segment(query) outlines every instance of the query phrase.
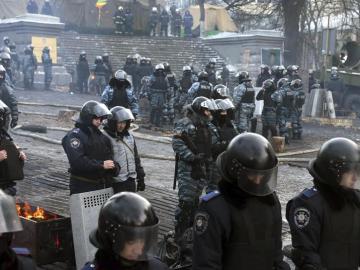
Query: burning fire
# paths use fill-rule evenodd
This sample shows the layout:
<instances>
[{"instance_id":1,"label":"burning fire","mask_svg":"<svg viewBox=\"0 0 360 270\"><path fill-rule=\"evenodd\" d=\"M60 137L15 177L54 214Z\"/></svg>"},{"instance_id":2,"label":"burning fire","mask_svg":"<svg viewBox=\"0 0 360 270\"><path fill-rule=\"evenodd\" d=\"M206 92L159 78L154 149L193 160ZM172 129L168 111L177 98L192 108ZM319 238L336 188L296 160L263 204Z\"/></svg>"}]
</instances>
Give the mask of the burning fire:
<instances>
[{"instance_id":1,"label":"burning fire","mask_svg":"<svg viewBox=\"0 0 360 270\"><path fill-rule=\"evenodd\" d=\"M27 219L45 219L45 210L42 208L38 207L37 206L36 211L33 211L30 205L26 202L25 202L22 207L20 203L16 203L16 207L18 215Z\"/></svg>"}]
</instances>

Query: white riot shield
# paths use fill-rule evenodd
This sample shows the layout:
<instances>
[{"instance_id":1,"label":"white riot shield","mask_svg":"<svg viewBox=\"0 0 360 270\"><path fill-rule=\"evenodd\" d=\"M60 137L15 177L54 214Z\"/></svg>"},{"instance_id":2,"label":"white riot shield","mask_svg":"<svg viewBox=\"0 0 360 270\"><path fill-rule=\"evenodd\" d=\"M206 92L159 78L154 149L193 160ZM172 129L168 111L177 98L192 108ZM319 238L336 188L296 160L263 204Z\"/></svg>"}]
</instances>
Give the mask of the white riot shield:
<instances>
[{"instance_id":1,"label":"white riot shield","mask_svg":"<svg viewBox=\"0 0 360 270\"><path fill-rule=\"evenodd\" d=\"M96 250L96 248L89 242L89 234L97 227L99 212L102 206L113 194L113 189L110 188L100 190L71 195L70 200L70 209L72 228L74 247L75 250L76 264L78 270L82 269L86 262L93 260Z\"/></svg>"}]
</instances>

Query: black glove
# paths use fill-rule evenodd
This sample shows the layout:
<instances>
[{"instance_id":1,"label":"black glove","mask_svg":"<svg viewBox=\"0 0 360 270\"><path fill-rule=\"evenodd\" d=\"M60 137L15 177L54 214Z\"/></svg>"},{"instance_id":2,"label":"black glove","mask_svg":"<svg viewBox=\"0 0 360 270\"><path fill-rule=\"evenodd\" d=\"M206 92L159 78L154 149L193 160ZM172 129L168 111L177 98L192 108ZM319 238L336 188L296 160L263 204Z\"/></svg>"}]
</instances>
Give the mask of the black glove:
<instances>
[{"instance_id":1,"label":"black glove","mask_svg":"<svg viewBox=\"0 0 360 270\"><path fill-rule=\"evenodd\" d=\"M200 154L196 154L194 157L194 162L199 162L204 161L205 157L205 154L203 153L198 153Z\"/></svg>"},{"instance_id":2,"label":"black glove","mask_svg":"<svg viewBox=\"0 0 360 270\"><path fill-rule=\"evenodd\" d=\"M137 182L137 191L144 191L145 189L145 184L144 179L138 179Z\"/></svg>"},{"instance_id":3,"label":"black glove","mask_svg":"<svg viewBox=\"0 0 360 270\"><path fill-rule=\"evenodd\" d=\"M13 128L17 126L18 119L16 118L12 118L10 125L11 128Z\"/></svg>"}]
</instances>

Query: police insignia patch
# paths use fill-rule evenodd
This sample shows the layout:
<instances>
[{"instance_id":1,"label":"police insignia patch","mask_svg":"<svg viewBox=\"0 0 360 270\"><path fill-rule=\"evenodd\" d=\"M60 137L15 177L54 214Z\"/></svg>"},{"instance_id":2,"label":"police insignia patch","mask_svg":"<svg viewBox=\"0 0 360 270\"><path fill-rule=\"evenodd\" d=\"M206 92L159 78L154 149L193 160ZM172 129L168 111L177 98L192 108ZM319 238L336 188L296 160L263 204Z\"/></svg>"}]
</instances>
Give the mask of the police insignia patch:
<instances>
[{"instance_id":1,"label":"police insignia patch","mask_svg":"<svg viewBox=\"0 0 360 270\"><path fill-rule=\"evenodd\" d=\"M76 138L72 138L70 141L70 143L71 147L76 149L77 148L80 146L80 140Z\"/></svg>"},{"instance_id":2,"label":"police insignia patch","mask_svg":"<svg viewBox=\"0 0 360 270\"><path fill-rule=\"evenodd\" d=\"M206 213L200 212L195 215L194 224L194 229L197 234L200 235L205 232L208 226L209 215Z\"/></svg>"},{"instance_id":3,"label":"police insignia patch","mask_svg":"<svg viewBox=\"0 0 360 270\"><path fill-rule=\"evenodd\" d=\"M302 228L306 227L309 223L310 219L310 212L308 209L304 208L296 208L294 212L294 220L295 224L298 228Z\"/></svg>"}]
</instances>

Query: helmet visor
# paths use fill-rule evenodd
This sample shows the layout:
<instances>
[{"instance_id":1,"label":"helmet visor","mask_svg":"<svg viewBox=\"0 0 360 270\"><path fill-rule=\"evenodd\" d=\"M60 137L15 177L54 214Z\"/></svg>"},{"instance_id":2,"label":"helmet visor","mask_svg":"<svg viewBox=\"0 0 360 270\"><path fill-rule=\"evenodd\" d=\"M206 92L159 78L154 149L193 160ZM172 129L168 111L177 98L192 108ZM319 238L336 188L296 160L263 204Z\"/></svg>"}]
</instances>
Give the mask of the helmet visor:
<instances>
[{"instance_id":1,"label":"helmet visor","mask_svg":"<svg viewBox=\"0 0 360 270\"><path fill-rule=\"evenodd\" d=\"M119 122L130 120L131 121L135 120L135 119L131 111L131 110L125 108L120 110L119 110L115 112L113 116L113 120L115 120Z\"/></svg>"},{"instance_id":2,"label":"helmet visor","mask_svg":"<svg viewBox=\"0 0 360 270\"><path fill-rule=\"evenodd\" d=\"M219 110L221 110L225 111L231 109L235 109L235 107L233 103L232 103L230 99L222 99L224 100L220 100L216 102L217 105Z\"/></svg>"},{"instance_id":3,"label":"helmet visor","mask_svg":"<svg viewBox=\"0 0 360 270\"><path fill-rule=\"evenodd\" d=\"M110 111L105 104L100 103L95 106L94 106L92 114L96 116L97 117L106 118L110 119L112 115Z\"/></svg>"},{"instance_id":4,"label":"helmet visor","mask_svg":"<svg viewBox=\"0 0 360 270\"><path fill-rule=\"evenodd\" d=\"M211 111L215 111L218 110L218 107L215 101L213 100L207 100L202 102L201 103L201 107L204 108L205 108Z\"/></svg>"},{"instance_id":5,"label":"helmet visor","mask_svg":"<svg viewBox=\"0 0 360 270\"><path fill-rule=\"evenodd\" d=\"M116 254L125 259L132 261L145 261L150 259L154 257L156 253L156 248L158 236L158 227L159 223L152 226L140 227L120 226L118 232L119 233L115 233L115 237L116 238L112 239L114 244L113 249Z\"/></svg>"},{"instance_id":6,"label":"helmet visor","mask_svg":"<svg viewBox=\"0 0 360 270\"><path fill-rule=\"evenodd\" d=\"M277 183L277 177L278 167L267 170L254 170L246 168L242 170L240 174L238 174L237 181L239 188L248 193L252 195L259 196L265 196L273 193L276 187Z\"/></svg>"}]
</instances>

